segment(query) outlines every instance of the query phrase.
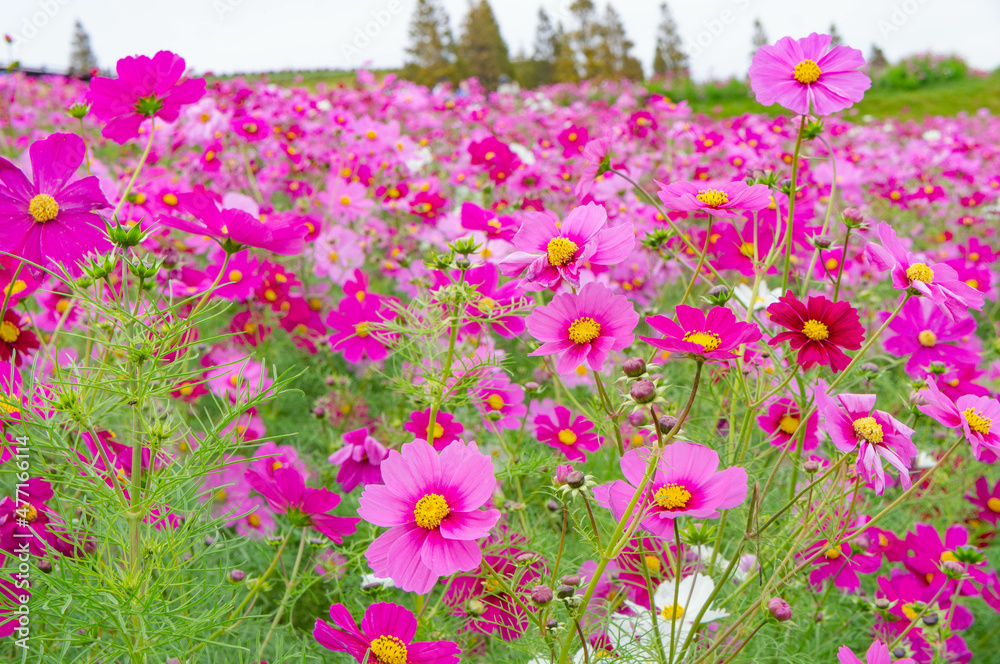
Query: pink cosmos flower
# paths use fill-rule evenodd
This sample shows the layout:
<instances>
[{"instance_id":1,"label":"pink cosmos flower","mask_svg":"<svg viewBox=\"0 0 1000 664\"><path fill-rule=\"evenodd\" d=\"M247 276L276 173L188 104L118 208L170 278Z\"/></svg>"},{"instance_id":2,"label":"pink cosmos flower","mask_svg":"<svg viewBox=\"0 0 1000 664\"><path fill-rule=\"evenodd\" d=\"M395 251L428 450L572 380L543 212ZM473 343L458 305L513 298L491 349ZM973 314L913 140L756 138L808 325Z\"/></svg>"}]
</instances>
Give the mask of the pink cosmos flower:
<instances>
[{"instance_id":1,"label":"pink cosmos flower","mask_svg":"<svg viewBox=\"0 0 1000 664\"><path fill-rule=\"evenodd\" d=\"M408 592L428 594L440 576L477 569L481 560L481 552L476 540L487 536L501 515L496 509L479 509L490 501L495 485L492 458L480 453L475 443L454 442L438 454L426 441L416 440L402 446L400 451L391 450L381 466L384 485L367 485L360 498L359 516L373 525L390 528L369 546L366 555L369 565L376 576L392 579L397 586Z\"/></svg>"},{"instance_id":2,"label":"pink cosmos flower","mask_svg":"<svg viewBox=\"0 0 1000 664\"><path fill-rule=\"evenodd\" d=\"M239 506L239 514L231 520L226 522L226 526L233 527L239 536L258 541L265 539L277 531L278 527L273 513L265 499L257 495L253 495L242 500Z\"/></svg>"},{"instance_id":3,"label":"pink cosmos flower","mask_svg":"<svg viewBox=\"0 0 1000 664\"><path fill-rule=\"evenodd\" d=\"M985 463L992 463L1000 458L1000 426L993 425L1000 422L1000 401L988 397L967 395L960 397L954 402L940 392L932 378L928 376L926 389L919 392L925 403L917 408L922 412L949 429L961 429L972 447L973 453L976 459Z\"/></svg>"},{"instance_id":4,"label":"pink cosmos flower","mask_svg":"<svg viewBox=\"0 0 1000 664\"><path fill-rule=\"evenodd\" d=\"M516 219L508 215L498 215L494 210L486 210L471 202L462 203L461 212L461 224L463 228L483 232L487 240L502 240L508 242L512 241L518 229L518 223Z\"/></svg>"},{"instance_id":5,"label":"pink cosmos flower","mask_svg":"<svg viewBox=\"0 0 1000 664\"><path fill-rule=\"evenodd\" d=\"M885 412L874 409L877 395L840 394L833 398L818 390L817 403L828 433L837 449L845 453L850 452L859 446L857 468L864 478L874 486L876 495L882 495L885 488L885 477L881 458L897 469L902 486L908 489L911 485L909 470L911 461L918 451L911 439L914 431Z\"/></svg>"},{"instance_id":6,"label":"pink cosmos flower","mask_svg":"<svg viewBox=\"0 0 1000 664\"><path fill-rule=\"evenodd\" d=\"M811 546L796 557L804 559L811 558L819 549L825 552L813 560L814 569L810 572L809 581L818 591L822 586L824 580L832 578L835 586L843 592L857 592L860 588L860 579L857 573L868 574L876 572L881 565L881 554L870 555L846 542L833 547L829 541L824 539Z\"/></svg>"},{"instance_id":7,"label":"pink cosmos flower","mask_svg":"<svg viewBox=\"0 0 1000 664\"><path fill-rule=\"evenodd\" d=\"M563 452L568 459L586 462L586 457L585 451L595 452L602 443L601 437L592 432L594 424L586 418L582 416L573 417L571 411L563 406L555 406L551 417L545 413L537 415L534 419L537 440Z\"/></svg>"},{"instance_id":8,"label":"pink cosmos flower","mask_svg":"<svg viewBox=\"0 0 1000 664\"><path fill-rule=\"evenodd\" d=\"M582 157L586 165L582 171L580 179L574 189L574 193L579 200L584 199L590 192L596 178L610 167L611 148L613 143L613 134L609 132L602 136L588 141L582 150Z\"/></svg>"},{"instance_id":9,"label":"pink cosmos flower","mask_svg":"<svg viewBox=\"0 0 1000 664\"><path fill-rule=\"evenodd\" d=\"M254 460L250 463L252 470L269 478L273 478L275 473L282 468L293 468L307 480L311 477L306 463L298 457L298 453L292 445L279 445L273 441L268 441L259 446L253 453ZM250 435L254 434L253 430L246 432ZM261 431L259 435L264 435Z\"/></svg>"},{"instance_id":10,"label":"pink cosmos flower","mask_svg":"<svg viewBox=\"0 0 1000 664\"><path fill-rule=\"evenodd\" d=\"M791 446L791 450L795 450L798 445L800 427L802 427L801 419L802 415L801 410L793 400L783 397L771 404L766 413L758 417L757 421L763 430L769 434L769 440L772 445L783 448ZM816 431L818 418L813 413L804 425L805 429L802 433L802 449L807 452L818 447L819 441Z\"/></svg>"},{"instance_id":11,"label":"pink cosmos flower","mask_svg":"<svg viewBox=\"0 0 1000 664\"><path fill-rule=\"evenodd\" d=\"M386 448L373 437L369 435L369 428L362 428L343 434L343 446L328 457L328 462L340 467L336 480L341 486L344 492L348 493L360 484L364 485L381 483L380 464L387 454Z\"/></svg>"},{"instance_id":12,"label":"pink cosmos flower","mask_svg":"<svg viewBox=\"0 0 1000 664\"><path fill-rule=\"evenodd\" d=\"M435 417L434 432L429 431L430 417L430 407L421 411L415 411L411 413L410 420L403 424L403 428L417 438L426 440L431 443L435 450L441 451L453 442L459 439L464 430L464 426L452 414L439 410Z\"/></svg>"},{"instance_id":13,"label":"pink cosmos flower","mask_svg":"<svg viewBox=\"0 0 1000 664\"><path fill-rule=\"evenodd\" d=\"M498 372L493 375L480 381L474 390L470 390L474 402L478 408L487 428L519 429L521 425L521 420L528 411L524 403L524 391L520 386L512 383L506 373ZM498 419L492 419L491 414L498 414Z\"/></svg>"},{"instance_id":14,"label":"pink cosmos flower","mask_svg":"<svg viewBox=\"0 0 1000 664\"><path fill-rule=\"evenodd\" d=\"M521 227L513 241L518 250L507 256L499 265L504 276L515 277L525 273L521 287L532 292L556 287L564 280L576 289L580 287L579 270L586 265L614 265L626 259L631 253L635 243L634 230L631 222L608 228L606 208L593 203L573 209L561 223L551 212L525 211Z\"/></svg>"},{"instance_id":15,"label":"pink cosmos flower","mask_svg":"<svg viewBox=\"0 0 1000 664\"><path fill-rule=\"evenodd\" d=\"M766 309L772 321L787 329L773 337L768 343L773 347L787 340L793 350L798 349L797 361L805 369L817 365L828 365L835 374L850 365L850 359L840 348L855 350L860 348L864 339L864 330L856 310L846 301L833 302L823 296L810 296L805 304L789 291Z\"/></svg>"},{"instance_id":16,"label":"pink cosmos flower","mask_svg":"<svg viewBox=\"0 0 1000 664\"><path fill-rule=\"evenodd\" d=\"M179 217L162 215L157 219L162 224L183 231L211 237L220 242L228 242L237 246L228 250L232 253L246 247L262 248L283 255L296 255L302 252L304 244L303 240L309 231L303 217L287 216L265 222L243 210L232 208L221 209L212 197L198 193L177 194L178 206L197 220L192 221Z\"/></svg>"},{"instance_id":17,"label":"pink cosmos flower","mask_svg":"<svg viewBox=\"0 0 1000 664\"><path fill-rule=\"evenodd\" d=\"M74 134L56 133L32 144L28 150L33 172L31 181L10 161L0 158L0 251L8 252L40 266L50 268L62 263L73 277L81 273L79 262L88 254L107 251L112 246L107 238L104 222L94 211L109 208L96 176L89 176L70 182L85 157L84 141Z\"/></svg>"},{"instance_id":18,"label":"pink cosmos flower","mask_svg":"<svg viewBox=\"0 0 1000 664\"><path fill-rule=\"evenodd\" d=\"M726 361L736 359L736 349L743 344L751 344L761 339L762 335L756 325L737 321L732 311L724 307L715 307L706 314L699 309L685 305L678 305L676 309L677 323L663 315L647 317L646 321L651 327L664 335L662 339L639 337L654 347L673 352L683 353L708 360Z\"/></svg>"},{"instance_id":19,"label":"pink cosmos flower","mask_svg":"<svg viewBox=\"0 0 1000 664\"><path fill-rule=\"evenodd\" d=\"M846 644L838 649L838 659L840 664L892 664L888 646L883 642L876 640L871 645L866 654L866 659L863 663ZM915 664L912 658L897 659L895 664Z\"/></svg>"},{"instance_id":20,"label":"pink cosmos flower","mask_svg":"<svg viewBox=\"0 0 1000 664\"><path fill-rule=\"evenodd\" d=\"M1000 480L997 481L991 490L985 476L981 476L975 482L975 494L971 493L966 494L965 498L977 508L977 518L995 525L1000 521Z\"/></svg>"},{"instance_id":21,"label":"pink cosmos flower","mask_svg":"<svg viewBox=\"0 0 1000 664\"><path fill-rule=\"evenodd\" d=\"M91 114L107 123L102 130L103 136L120 144L138 136L142 121L155 116L167 122L174 122L178 117L181 107L198 101L205 94L205 80L182 78L186 67L184 59L168 51L159 51L151 58L144 56L127 57L119 60L116 66L118 78L93 77L86 97L91 106Z\"/></svg>"},{"instance_id":22,"label":"pink cosmos flower","mask_svg":"<svg viewBox=\"0 0 1000 664\"><path fill-rule=\"evenodd\" d=\"M969 545L969 532L962 524L954 524L945 529L943 538L937 528L925 523L916 523L911 531L907 532L905 539L907 554L903 561L906 568L925 584L937 587L945 583L949 588L943 592L946 598L958 591L961 583L961 594L968 595L980 594L980 586L990 583L993 573L985 559L977 563L966 563L962 565L966 578L960 582L956 579L949 578L941 569L942 563L949 561L958 561L954 552Z\"/></svg>"},{"instance_id":23,"label":"pink cosmos flower","mask_svg":"<svg viewBox=\"0 0 1000 664\"><path fill-rule=\"evenodd\" d=\"M807 115L811 111L818 115L828 115L847 108L862 99L865 91L871 87L871 79L858 69L866 64L861 51L842 45L831 46L832 36L813 33L799 40L784 36L774 45L763 45L757 50L749 70L751 86L759 103L769 106L776 102L799 115Z\"/></svg>"},{"instance_id":24,"label":"pink cosmos flower","mask_svg":"<svg viewBox=\"0 0 1000 664\"><path fill-rule=\"evenodd\" d=\"M964 318L970 309L981 310L984 303L984 294L961 280L954 268L944 263L926 263L917 261L910 251L906 250L889 224L883 221L875 228L882 246L869 241L864 248L865 255L875 268L880 271L890 270L894 287L899 290L913 289L939 306L950 319Z\"/></svg>"},{"instance_id":25,"label":"pink cosmos flower","mask_svg":"<svg viewBox=\"0 0 1000 664\"><path fill-rule=\"evenodd\" d=\"M303 475L293 468L282 468L276 470L272 478L252 469L246 471L245 478L249 485L264 496L273 510L280 514L286 514L294 525L303 527L309 526L324 534L337 544L341 544L344 538L354 533L360 519L352 517L341 517L327 514L340 504L341 496L324 488L305 487Z\"/></svg>"},{"instance_id":26,"label":"pink cosmos flower","mask_svg":"<svg viewBox=\"0 0 1000 664\"><path fill-rule=\"evenodd\" d=\"M558 355L556 369L559 373L570 371L585 361L595 371L601 370L611 350L623 350L634 341L633 331L640 317L631 303L622 295L614 295L610 289L598 282L589 282L577 294L563 293L555 296L548 305L535 308L526 320L527 328L532 337L544 343L529 355L533 356Z\"/></svg>"},{"instance_id":27,"label":"pink cosmos flower","mask_svg":"<svg viewBox=\"0 0 1000 664\"><path fill-rule=\"evenodd\" d=\"M50 484L45 480L33 477L17 489L16 500L7 495L0 503L0 550L8 552L16 556L23 550L35 556L45 556L50 546L63 555L72 555L74 546L58 535L57 531L64 531L61 521L47 503L54 495Z\"/></svg>"},{"instance_id":28,"label":"pink cosmos flower","mask_svg":"<svg viewBox=\"0 0 1000 664\"><path fill-rule=\"evenodd\" d=\"M657 182L660 187L658 195L667 209L685 212L701 212L719 218L742 218L740 212L744 210L756 211L766 208L771 202L771 193L766 185L747 185L743 180L716 185L706 183L676 182L668 185Z\"/></svg>"},{"instance_id":29,"label":"pink cosmos flower","mask_svg":"<svg viewBox=\"0 0 1000 664\"><path fill-rule=\"evenodd\" d=\"M937 309L932 302L921 298L911 298L903 307L899 314L889 325L880 340L886 352L899 357L907 357L906 370L911 376L918 377L924 375L932 363L975 365L979 363L978 342L975 336L976 320L963 314L959 319L950 319L945 316L936 315ZM880 318L885 321L890 314L883 311Z\"/></svg>"},{"instance_id":30,"label":"pink cosmos flower","mask_svg":"<svg viewBox=\"0 0 1000 664\"><path fill-rule=\"evenodd\" d=\"M641 502L642 516L641 526L652 534L663 537L672 537L672 521L681 515L696 518L718 518L720 509L731 509L743 503L747 493L747 473L741 466L719 471L719 455L711 448L694 443L676 442L662 449L653 479L648 486ZM629 450L622 458L620 464L624 480L617 480L611 484L595 487L594 493L597 503L610 510L616 519L620 519L643 479L651 451L646 448Z\"/></svg>"},{"instance_id":31,"label":"pink cosmos flower","mask_svg":"<svg viewBox=\"0 0 1000 664\"><path fill-rule=\"evenodd\" d=\"M313 636L323 647L336 652L347 652L359 662L377 662L387 664L459 664L461 651L455 643L447 641L413 642L417 626L417 622L412 612L404 607L390 603L375 603L367 608L359 629L349 611L342 604L335 604L330 607L331 624L321 619L316 620Z\"/></svg>"},{"instance_id":32,"label":"pink cosmos flower","mask_svg":"<svg viewBox=\"0 0 1000 664\"><path fill-rule=\"evenodd\" d=\"M330 311L325 323L334 331L328 338L334 352L342 352L345 360L354 364L366 357L370 361L377 362L387 358L389 351L388 345L397 335L374 329L393 314L382 308L382 298L375 296L364 297L360 303L356 297L349 296L342 299L336 311Z\"/></svg>"}]
</instances>

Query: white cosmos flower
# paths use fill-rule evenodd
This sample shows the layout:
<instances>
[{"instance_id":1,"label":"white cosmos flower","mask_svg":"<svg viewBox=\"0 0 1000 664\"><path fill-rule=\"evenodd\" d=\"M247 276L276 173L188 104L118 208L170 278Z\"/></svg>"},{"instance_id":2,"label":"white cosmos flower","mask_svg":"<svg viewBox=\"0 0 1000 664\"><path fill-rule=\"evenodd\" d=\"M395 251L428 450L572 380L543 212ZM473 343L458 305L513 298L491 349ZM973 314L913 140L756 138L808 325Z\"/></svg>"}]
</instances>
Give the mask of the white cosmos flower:
<instances>
[{"instance_id":1,"label":"white cosmos flower","mask_svg":"<svg viewBox=\"0 0 1000 664\"><path fill-rule=\"evenodd\" d=\"M754 303L753 310L756 311L763 309L778 301L781 294L777 289L773 290L769 289L765 282L761 281L758 287L757 297ZM741 283L736 286L733 291L733 299L741 305L745 311L752 296L752 289L750 285Z\"/></svg>"},{"instance_id":2,"label":"white cosmos flower","mask_svg":"<svg viewBox=\"0 0 1000 664\"><path fill-rule=\"evenodd\" d=\"M614 614L607 631L608 637L616 650L620 649L624 652L634 652L637 646L645 648L655 647L655 638L653 628L654 615L657 622L664 654L668 660L675 660L697 617L707 603L715 588L713 580L708 576L696 573L682 579L676 589L677 600L675 604L675 584L673 579L661 583L655 591L653 597L654 612L630 602L625 602L635 614L631 616ZM728 617L729 613L708 607L699 621L700 626ZM673 653L671 649L671 632L673 628Z\"/></svg>"}]
</instances>

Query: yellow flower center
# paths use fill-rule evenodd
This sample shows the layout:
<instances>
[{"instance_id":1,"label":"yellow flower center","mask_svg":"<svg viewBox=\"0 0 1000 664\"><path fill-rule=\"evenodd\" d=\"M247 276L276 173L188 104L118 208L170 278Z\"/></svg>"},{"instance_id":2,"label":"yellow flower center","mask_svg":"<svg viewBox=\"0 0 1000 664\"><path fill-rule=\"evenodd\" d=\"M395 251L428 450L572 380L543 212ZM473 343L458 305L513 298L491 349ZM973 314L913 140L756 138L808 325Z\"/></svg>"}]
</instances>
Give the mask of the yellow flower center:
<instances>
[{"instance_id":1,"label":"yellow flower center","mask_svg":"<svg viewBox=\"0 0 1000 664\"><path fill-rule=\"evenodd\" d=\"M450 508L444 497L438 494L425 494L417 503L414 509L414 517L418 526L430 530L438 527L443 519L447 517L450 512Z\"/></svg>"},{"instance_id":2,"label":"yellow flower center","mask_svg":"<svg viewBox=\"0 0 1000 664\"><path fill-rule=\"evenodd\" d=\"M989 435L992 424L992 419L985 417L982 411L977 411L971 407L963 410L963 415L970 428L974 431L983 435Z\"/></svg>"},{"instance_id":3,"label":"yellow flower center","mask_svg":"<svg viewBox=\"0 0 1000 664\"><path fill-rule=\"evenodd\" d=\"M390 635L382 635L371 642L370 647L371 654L382 664L407 664L408 660L408 654L406 645L397 637Z\"/></svg>"},{"instance_id":4,"label":"yellow flower center","mask_svg":"<svg viewBox=\"0 0 1000 664\"><path fill-rule=\"evenodd\" d=\"M547 251L549 262L554 266L562 266L571 262L576 254L578 247L576 243L564 237L555 237L548 242Z\"/></svg>"},{"instance_id":5,"label":"yellow flower center","mask_svg":"<svg viewBox=\"0 0 1000 664\"><path fill-rule=\"evenodd\" d=\"M1 340L7 343L12 343L16 342L20 335L20 329L12 323L8 321L3 321L0 325L0 340Z\"/></svg>"},{"instance_id":6,"label":"yellow flower center","mask_svg":"<svg viewBox=\"0 0 1000 664\"><path fill-rule=\"evenodd\" d=\"M853 427L857 435L872 444L878 444L882 443L884 436L884 432L882 426L876 421L874 417L869 416L854 420Z\"/></svg>"},{"instance_id":7,"label":"yellow flower center","mask_svg":"<svg viewBox=\"0 0 1000 664\"><path fill-rule=\"evenodd\" d=\"M368 327L368 322L362 322L355 325L355 332L356 336L363 337L368 337L370 333Z\"/></svg>"},{"instance_id":8,"label":"yellow flower center","mask_svg":"<svg viewBox=\"0 0 1000 664\"><path fill-rule=\"evenodd\" d=\"M600 335L601 325L592 318L588 317L582 317L573 321L570 326L568 332L569 339L575 343L580 344L589 343Z\"/></svg>"},{"instance_id":9,"label":"yellow flower center","mask_svg":"<svg viewBox=\"0 0 1000 664\"><path fill-rule=\"evenodd\" d=\"M825 553L825 557L830 560L836 560L842 555L842 551L840 550L839 546L829 548Z\"/></svg>"},{"instance_id":10,"label":"yellow flower center","mask_svg":"<svg viewBox=\"0 0 1000 664\"><path fill-rule=\"evenodd\" d=\"M806 59L796 65L794 69L794 79L800 83L808 85L814 83L819 79L822 72L816 63L812 60Z\"/></svg>"},{"instance_id":11,"label":"yellow flower center","mask_svg":"<svg viewBox=\"0 0 1000 664\"><path fill-rule=\"evenodd\" d=\"M17 279L3 288L3 294L6 295L18 294L24 291L28 287L25 281L21 279Z\"/></svg>"},{"instance_id":12,"label":"yellow flower center","mask_svg":"<svg viewBox=\"0 0 1000 664\"><path fill-rule=\"evenodd\" d=\"M916 619L919 613L914 607L912 603L907 603L902 606L901 610L906 618L912 621Z\"/></svg>"},{"instance_id":13,"label":"yellow flower center","mask_svg":"<svg viewBox=\"0 0 1000 664\"><path fill-rule=\"evenodd\" d=\"M369 130L366 134L366 138L370 140L374 140L377 138L377 134L374 130Z\"/></svg>"},{"instance_id":14,"label":"yellow flower center","mask_svg":"<svg viewBox=\"0 0 1000 664\"><path fill-rule=\"evenodd\" d=\"M37 510L31 503L24 503L22 506L18 507L15 511L18 518L29 523L32 523L37 520L38 515Z\"/></svg>"},{"instance_id":15,"label":"yellow flower center","mask_svg":"<svg viewBox=\"0 0 1000 664\"><path fill-rule=\"evenodd\" d=\"M224 489L220 489L214 496L215 501L222 502L226 500L227 496L227 491Z\"/></svg>"},{"instance_id":16,"label":"yellow flower center","mask_svg":"<svg viewBox=\"0 0 1000 664\"><path fill-rule=\"evenodd\" d=\"M228 276L229 282L236 283L242 280L243 276L242 272L239 270L233 269L235 270L231 270Z\"/></svg>"},{"instance_id":17,"label":"yellow flower center","mask_svg":"<svg viewBox=\"0 0 1000 664\"><path fill-rule=\"evenodd\" d=\"M489 396L486 402L491 409L495 411L499 411L504 407L505 403L501 395L494 393Z\"/></svg>"},{"instance_id":18,"label":"yellow flower center","mask_svg":"<svg viewBox=\"0 0 1000 664\"><path fill-rule=\"evenodd\" d=\"M651 572L658 573L661 569L661 563L660 559L655 556L651 555L647 555L643 558L647 569Z\"/></svg>"},{"instance_id":19,"label":"yellow flower center","mask_svg":"<svg viewBox=\"0 0 1000 664\"><path fill-rule=\"evenodd\" d=\"M162 196L163 203L169 206L176 206L178 203L178 199L176 195L172 193L167 193Z\"/></svg>"},{"instance_id":20,"label":"yellow flower center","mask_svg":"<svg viewBox=\"0 0 1000 664\"><path fill-rule=\"evenodd\" d=\"M487 297L483 297L479 300L478 307L481 311L491 311L497 307L498 303L491 298Z\"/></svg>"},{"instance_id":21,"label":"yellow flower center","mask_svg":"<svg viewBox=\"0 0 1000 664\"><path fill-rule=\"evenodd\" d=\"M957 559L954 553L949 550L944 550L940 555L940 561L943 562L950 561L954 562L958 560Z\"/></svg>"},{"instance_id":22,"label":"yellow flower center","mask_svg":"<svg viewBox=\"0 0 1000 664\"><path fill-rule=\"evenodd\" d=\"M923 282L928 284L933 283L934 271L925 264L921 263L914 263L907 268L906 273L907 278L912 282L917 281Z\"/></svg>"},{"instance_id":23,"label":"yellow flower center","mask_svg":"<svg viewBox=\"0 0 1000 664\"><path fill-rule=\"evenodd\" d=\"M55 199L50 195L46 194L38 194L31 199L29 203L29 211L36 222L43 223L53 219L59 214L59 206Z\"/></svg>"},{"instance_id":24,"label":"yellow flower center","mask_svg":"<svg viewBox=\"0 0 1000 664\"><path fill-rule=\"evenodd\" d=\"M436 422L434 424L432 438L434 440L441 438L444 434L444 428L440 423Z\"/></svg>"},{"instance_id":25,"label":"yellow flower center","mask_svg":"<svg viewBox=\"0 0 1000 664\"><path fill-rule=\"evenodd\" d=\"M261 523L260 517L256 514L252 514L247 517L247 522L251 527L256 528L260 527Z\"/></svg>"},{"instance_id":26,"label":"yellow flower center","mask_svg":"<svg viewBox=\"0 0 1000 664\"><path fill-rule=\"evenodd\" d=\"M712 351L719 347L722 340L719 334L712 332L689 331L685 333L681 340L702 346L705 351Z\"/></svg>"},{"instance_id":27,"label":"yellow flower center","mask_svg":"<svg viewBox=\"0 0 1000 664\"><path fill-rule=\"evenodd\" d=\"M755 248L753 243L743 242L740 246L739 251L743 256L751 259L755 257Z\"/></svg>"},{"instance_id":28,"label":"yellow flower center","mask_svg":"<svg viewBox=\"0 0 1000 664\"><path fill-rule=\"evenodd\" d=\"M918 340L921 345L925 347L934 347L936 344L936 335L930 330L922 330L918 335Z\"/></svg>"},{"instance_id":29,"label":"yellow flower center","mask_svg":"<svg viewBox=\"0 0 1000 664\"><path fill-rule=\"evenodd\" d=\"M989 510L995 513L1000 513L1000 498L994 497L987 500L987 506Z\"/></svg>"},{"instance_id":30,"label":"yellow flower center","mask_svg":"<svg viewBox=\"0 0 1000 664\"><path fill-rule=\"evenodd\" d=\"M696 199L710 207L719 207L729 202L728 196L724 191L715 189L707 189L703 190L699 190Z\"/></svg>"},{"instance_id":31,"label":"yellow flower center","mask_svg":"<svg viewBox=\"0 0 1000 664\"><path fill-rule=\"evenodd\" d=\"M779 429L786 434L791 435L797 431L800 423L800 418L789 415L784 415L779 422Z\"/></svg>"},{"instance_id":32,"label":"yellow flower center","mask_svg":"<svg viewBox=\"0 0 1000 664\"><path fill-rule=\"evenodd\" d=\"M670 483L658 489L654 495L654 500L661 508L672 510L685 508L693 495L685 487L674 483Z\"/></svg>"},{"instance_id":33,"label":"yellow flower center","mask_svg":"<svg viewBox=\"0 0 1000 664\"><path fill-rule=\"evenodd\" d=\"M663 608L660 612L660 614L664 619L673 621L682 618L685 610L682 605L674 604Z\"/></svg>"},{"instance_id":34,"label":"yellow flower center","mask_svg":"<svg viewBox=\"0 0 1000 664\"><path fill-rule=\"evenodd\" d=\"M821 341L827 339L829 336L829 332L827 326L823 323L814 319L810 319L803 324L802 332L810 339L816 341Z\"/></svg>"},{"instance_id":35,"label":"yellow flower center","mask_svg":"<svg viewBox=\"0 0 1000 664\"><path fill-rule=\"evenodd\" d=\"M567 445L574 445L577 441L577 436L573 430L567 429L563 429L558 432L558 439L562 444Z\"/></svg>"}]
</instances>

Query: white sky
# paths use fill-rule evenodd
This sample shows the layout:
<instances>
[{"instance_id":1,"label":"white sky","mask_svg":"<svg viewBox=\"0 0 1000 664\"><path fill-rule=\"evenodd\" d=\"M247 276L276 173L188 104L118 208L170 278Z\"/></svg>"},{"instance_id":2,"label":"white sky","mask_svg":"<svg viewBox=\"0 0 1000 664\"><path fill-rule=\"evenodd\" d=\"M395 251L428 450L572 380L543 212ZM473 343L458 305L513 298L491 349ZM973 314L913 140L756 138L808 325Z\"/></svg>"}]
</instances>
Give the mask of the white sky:
<instances>
[{"instance_id":1,"label":"white sky","mask_svg":"<svg viewBox=\"0 0 1000 664\"><path fill-rule=\"evenodd\" d=\"M403 63L408 25L416 0L0 0L0 32L13 35L17 46L15 56L26 66L61 70L67 67L74 20L81 19L90 36L100 67L110 67L120 57L166 49L181 54L195 71L223 73L269 71L288 69L349 68L353 66L396 67ZM847 43L869 54L872 43L880 45L891 60L921 51L962 54L974 67L990 70L1000 65L1000 3L996 0L673 0L669 1L691 59L696 79L744 75L748 66L753 19L759 17L771 42L784 35L803 36L812 31L826 32L833 21ZM543 4L552 17L566 16L570 0L491 0L510 52L532 48L538 6ZM648 72L652 59L659 0L612 0L636 46L635 52ZM469 0L444 0L456 37ZM366 26L374 37L355 41ZM603 14L604 1L594 0ZM7 54L0 49L0 60L7 61Z\"/></svg>"}]
</instances>

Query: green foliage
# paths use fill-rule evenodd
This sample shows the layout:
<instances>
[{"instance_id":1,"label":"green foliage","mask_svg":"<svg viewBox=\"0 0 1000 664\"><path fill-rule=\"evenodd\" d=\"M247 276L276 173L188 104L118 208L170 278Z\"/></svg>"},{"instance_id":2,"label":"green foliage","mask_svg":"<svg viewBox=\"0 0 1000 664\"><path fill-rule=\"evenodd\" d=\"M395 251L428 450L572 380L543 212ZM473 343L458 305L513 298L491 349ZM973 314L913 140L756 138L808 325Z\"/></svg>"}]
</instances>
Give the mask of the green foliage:
<instances>
[{"instance_id":1,"label":"green foliage","mask_svg":"<svg viewBox=\"0 0 1000 664\"><path fill-rule=\"evenodd\" d=\"M907 58L885 69L874 81L875 85L880 88L895 90L912 90L949 82L961 81L967 77L969 68L963 59L957 56L939 56L931 54L922 54Z\"/></svg>"}]
</instances>

